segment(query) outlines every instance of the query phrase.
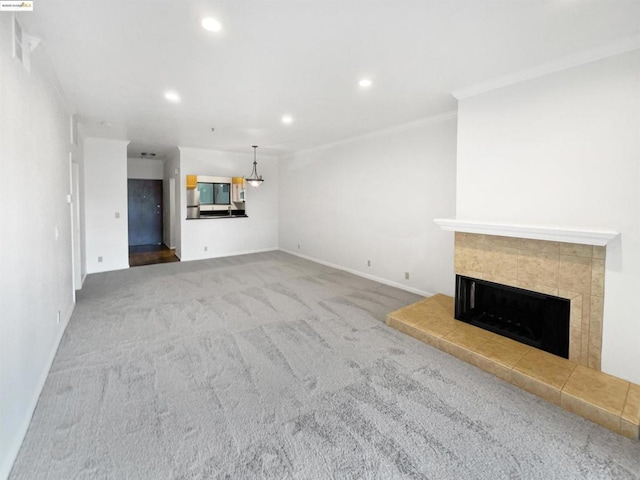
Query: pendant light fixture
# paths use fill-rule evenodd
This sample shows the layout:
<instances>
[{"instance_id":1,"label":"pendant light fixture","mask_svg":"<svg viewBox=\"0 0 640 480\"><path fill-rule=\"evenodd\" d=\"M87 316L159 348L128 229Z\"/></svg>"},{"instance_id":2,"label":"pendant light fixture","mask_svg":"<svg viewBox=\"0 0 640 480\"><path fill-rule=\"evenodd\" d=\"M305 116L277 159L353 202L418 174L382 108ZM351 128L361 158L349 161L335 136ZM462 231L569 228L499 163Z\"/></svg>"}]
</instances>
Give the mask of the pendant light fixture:
<instances>
[{"instance_id":1,"label":"pendant light fixture","mask_svg":"<svg viewBox=\"0 0 640 480\"><path fill-rule=\"evenodd\" d=\"M254 156L253 169L250 176L245 178L249 185L253 187L258 187L262 184L263 180L262 176L259 176L257 172L257 168L256 151L259 146L251 146L254 150Z\"/></svg>"}]
</instances>

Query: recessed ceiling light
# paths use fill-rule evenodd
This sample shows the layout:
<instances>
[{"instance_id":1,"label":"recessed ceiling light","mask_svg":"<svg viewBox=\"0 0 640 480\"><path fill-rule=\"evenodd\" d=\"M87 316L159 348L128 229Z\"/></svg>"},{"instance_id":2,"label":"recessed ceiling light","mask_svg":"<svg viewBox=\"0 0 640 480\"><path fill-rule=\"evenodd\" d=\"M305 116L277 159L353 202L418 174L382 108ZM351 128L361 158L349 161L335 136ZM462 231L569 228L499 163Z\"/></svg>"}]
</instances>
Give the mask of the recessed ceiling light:
<instances>
[{"instance_id":1,"label":"recessed ceiling light","mask_svg":"<svg viewBox=\"0 0 640 480\"><path fill-rule=\"evenodd\" d=\"M367 88L371 86L373 82L369 79L367 78L363 78L358 82L359 86L363 88Z\"/></svg>"},{"instance_id":2,"label":"recessed ceiling light","mask_svg":"<svg viewBox=\"0 0 640 480\"><path fill-rule=\"evenodd\" d=\"M293 122L293 118L292 116L287 114L288 115L283 115L281 119L282 123L285 124L289 125L290 124Z\"/></svg>"},{"instance_id":3,"label":"recessed ceiling light","mask_svg":"<svg viewBox=\"0 0 640 480\"><path fill-rule=\"evenodd\" d=\"M201 25L205 30L212 32L217 32L221 31L222 27L221 23L219 21L212 17L207 17L203 19L202 18Z\"/></svg>"},{"instance_id":4,"label":"recessed ceiling light","mask_svg":"<svg viewBox=\"0 0 640 480\"><path fill-rule=\"evenodd\" d=\"M180 96L174 91L166 91L164 95L165 99L166 99L171 102L176 103L180 102Z\"/></svg>"}]
</instances>

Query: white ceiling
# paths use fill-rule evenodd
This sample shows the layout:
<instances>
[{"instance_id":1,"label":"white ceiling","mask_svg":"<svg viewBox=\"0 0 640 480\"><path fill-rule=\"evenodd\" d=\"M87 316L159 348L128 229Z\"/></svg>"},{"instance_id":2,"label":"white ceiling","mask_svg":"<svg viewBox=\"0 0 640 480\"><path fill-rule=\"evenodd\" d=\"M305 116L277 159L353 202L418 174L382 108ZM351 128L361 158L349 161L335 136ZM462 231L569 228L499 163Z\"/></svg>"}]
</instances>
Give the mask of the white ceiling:
<instances>
[{"instance_id":1,"label":"white ceiling","mask_svg":"<svg viewBox=\"0 0 640 480\"><path fill-rule=\"evenodd\" d=\"M262 154L279 154L302 150L454 110L457 102L450 92L536 66L562 61L611 45L640 43L640 0L120 0L36 0L34 12L19 14L26 31L43 39L41 46L48 53L66 96L88 134L130 140L138 151L181 145L251 153L251 144L260 145ZM224 24L222 33L212 34L200 28L199 19L210 14ZM183 99L178 105L167 102L162 95L168 88L177 91ZM357 86L357 81L365 75L375 82L366 92ZM296 120L288 127L279 119L287 112Z\"/></svg>"}]
</instances>

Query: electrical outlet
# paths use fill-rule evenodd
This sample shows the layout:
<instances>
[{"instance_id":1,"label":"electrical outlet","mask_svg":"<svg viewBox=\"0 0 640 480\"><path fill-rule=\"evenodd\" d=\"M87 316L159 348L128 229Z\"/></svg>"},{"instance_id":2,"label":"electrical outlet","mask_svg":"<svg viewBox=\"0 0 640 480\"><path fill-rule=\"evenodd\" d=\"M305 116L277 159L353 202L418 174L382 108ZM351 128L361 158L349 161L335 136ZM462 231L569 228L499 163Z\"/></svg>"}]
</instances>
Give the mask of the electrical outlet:
<instances>
[{"instance_id":1,"label":"electrical outlet","mask_svg":"<svg viewBox=\"0 0 640 480\"><path fill-rule=\"evenodd\" d=\"M57 312L57 323L59 326L61 318L61 313L59 309Z\"/></svg>"},{"instance_id":2,"label":"electrical outlet","mask_svg":"<svg viewBox=\"0 0 640 480\"><path fill-rule=\"evenodd\" d=\"M104 257L100 256L97 258L98 262L98 263L102 263L103 262L103 258Z\"/></svg>"},{"instance_id":3,"label":"electrical outlet","mask_svg":"<svg viewBox=\"0 0 640 480\"><path fill-rule=\"evenodd\" d=\"M410 277L409 272L405 272L405 280L409 280Z\"/></svg>"},{"instance_id":4,"label":"electrical outlet","mask_svg":"<svg viewBox=\"0 0 640 480\"><path fill-rule=\"evenodd\" d=\"M204 251L207 252L208 250L208 246L204 246Z\"/></svg>"},{"instance_id":5,"label":"electrical outlet","mask_svg":"<svg viewBox=\"0 0 640 480\"><path fill-rule=\"evenodd\" d=\"M370 267L371 265L371 260L367 260L367 266Z\"/></svg>"}]
</instances>

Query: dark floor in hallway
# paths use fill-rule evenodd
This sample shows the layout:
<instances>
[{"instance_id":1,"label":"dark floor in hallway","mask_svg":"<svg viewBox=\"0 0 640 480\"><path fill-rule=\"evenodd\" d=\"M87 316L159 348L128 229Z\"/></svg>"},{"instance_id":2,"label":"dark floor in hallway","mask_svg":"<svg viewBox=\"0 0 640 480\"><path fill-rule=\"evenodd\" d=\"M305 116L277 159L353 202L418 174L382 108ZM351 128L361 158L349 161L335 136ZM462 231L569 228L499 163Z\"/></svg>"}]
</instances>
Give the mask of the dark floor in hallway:
<instances>
[{"instance_id":1,"label":"dark floor in hallway","mask_svg":"<svg viewBox=\"0 0 640 480\"><path fill-rule=\"evenodd\" d=\"M161 245L152 245L130 246L129 249L129 263L130 267L140 266L154 264L164 263L179 262L179 258L175 254L175 249L170 249L163 244Z\"/></svg>"}]
</instances>

